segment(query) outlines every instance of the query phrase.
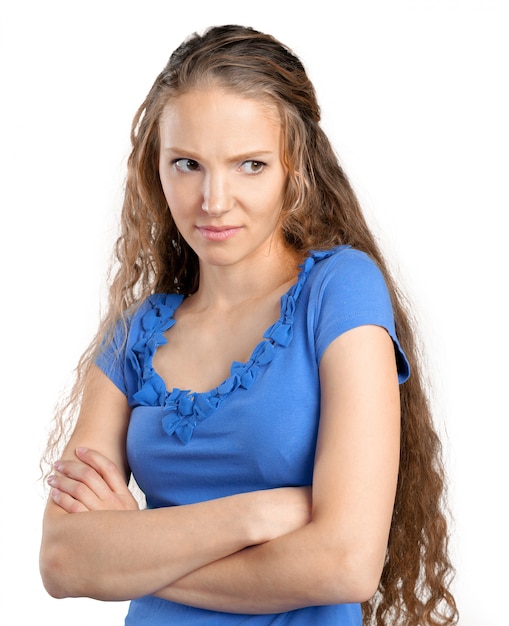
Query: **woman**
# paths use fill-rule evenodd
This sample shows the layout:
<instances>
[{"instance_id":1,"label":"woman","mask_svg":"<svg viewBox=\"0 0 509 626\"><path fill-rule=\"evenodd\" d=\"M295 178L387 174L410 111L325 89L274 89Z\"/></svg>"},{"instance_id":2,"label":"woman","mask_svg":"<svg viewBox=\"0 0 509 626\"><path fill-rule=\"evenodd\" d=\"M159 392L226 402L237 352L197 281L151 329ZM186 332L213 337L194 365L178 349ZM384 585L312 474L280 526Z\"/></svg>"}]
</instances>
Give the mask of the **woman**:
<instances>
[{"instance_id":1,"label":"woman","mask_svg":"<svg viewBox=\"0 0 509 626\"><path fill-rule=\"evenodd\" d=\"M73 432L48 480L51 490L45 515L40 567L47 590L56 597L86 596L109 600L132 599L126 624L362 624L421 626L457 623L457 611L448 584L452 570L447 551L447 529L442 507L444 480L438 440L427 403L410 316L365 220L352 190L319 123L320 115L313 88L296 56L270 36L242 27L225 25L191 37L175 51L135 116L120 236L116 248L118 265L111 285L109 309L95 339L79 364L77 382L68 406L59 415L47 458L57 449L79 403L80 410ZM132 472L148 505L141 510L127 485Z\"/></svg>"}]
</instances>

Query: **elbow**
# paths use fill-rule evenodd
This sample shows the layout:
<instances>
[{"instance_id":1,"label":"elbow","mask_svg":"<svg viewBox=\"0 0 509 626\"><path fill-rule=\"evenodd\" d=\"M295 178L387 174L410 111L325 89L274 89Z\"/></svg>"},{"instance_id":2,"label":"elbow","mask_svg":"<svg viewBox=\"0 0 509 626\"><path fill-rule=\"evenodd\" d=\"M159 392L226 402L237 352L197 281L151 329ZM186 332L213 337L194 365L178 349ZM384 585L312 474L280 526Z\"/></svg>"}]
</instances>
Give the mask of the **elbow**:
<instances>
[{"instance_id":1,"label":"elbow","mask_svg":"<svg viewBox=\"0 0 509 626\"><path fill-rule=\"evenodd\" d=\"M48 594L55 599L86 597L98 600L124 600L128 599L121 594L119 595L116 587L112 587L111 582L98 565L95 559L90 559L76 543L57 539L50 540L46 538L42 541L39 557L39 570L43 586Z\"/></svg>"},{"instance_id":2,"label":"elbow","mask_svg":"<svg viewBox=\"0 0 509 626\"><path fill-rule=\"evenodd\" d=\"M380 582L383 566L380 560L367 555L361 549L356 552L351 550L333 555L328 557L328 566L322 569L322 579L324 595L324 604L360 603L368 601L374 596L378 589Z\"/></svg>"},{"instance_id":3,"label":"elbow","mask_svg":"<svg viewBox=\"0 0 509 626\"><path fill-rule=\"evenodd\" d=\"M61 541L44 539L41 545L39 557L39 569L42 582L45 589L51 597L58 599L73 597L81 597L90 595L86 588L86 577L79 574L79 569L77 555L72 547Z\"/></svg>"},{"instance_id":4,"label":"elbow","mask_svg":"<svg viewBox=\"0 0 509 626\"><path fill-rule=\"evenodd\" d=\"M39 555L39 570L43 586L50 596L57 599L76 596L71 590L70 585L72 579L71 566L74 560L69 553L71 548L69 542L63 539L68 536L65 524L68 516L62 513L54 514L49 507L44 515L42 534Z\"/></svg>"},{"instance_id":5,"label":"elbow","mask_svg":"<svg viewBox=\"0 0 509 626\"><path fill-rule=\"evenodd\" d=\"M43 545L40 552L39 563L40 574L44 588L51 597L58 599L69 597L73 595L68 587L68 577L66 574L65 559L59 555L59 550L54 546Z\"/></svg>"},{"instance_id":6,"label":"elbow","mask_svg":"<svg viewBox=\"0 0 509 626\"><path fill-rule=\"evenodd\" d=\"M381 568L377 566L368 560L366 561L358 560L358 562L354 562L350 566L345 568L347 580L345 583L346 591L348 597L347 601L351 603L363 603L369 601L375 594L380 584L381 572Z\"/></svg>"}]
</instances>

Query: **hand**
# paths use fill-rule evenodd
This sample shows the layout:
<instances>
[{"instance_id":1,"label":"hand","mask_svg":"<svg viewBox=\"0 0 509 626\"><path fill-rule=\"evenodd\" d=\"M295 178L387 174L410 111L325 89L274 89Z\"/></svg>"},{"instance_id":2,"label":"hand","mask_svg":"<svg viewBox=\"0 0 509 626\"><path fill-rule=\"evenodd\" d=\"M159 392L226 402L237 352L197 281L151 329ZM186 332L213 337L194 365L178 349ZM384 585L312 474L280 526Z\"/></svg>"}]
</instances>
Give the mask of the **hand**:
<instances>
[{"instance_id":1,"label":"hand","mask_svg":"<svg viewBox=\"0 0 509 626\"><path fill-rule=\"evenodd\" d=\"M75 513L89 511L114 510L138 510L138 504L129 489L118 467L108 458L96 451L85 448L76 448L76 454L77 460L62 460L55 463L54 468L57 472L48 478L48 482L52 488L50 496L54 502L68 513Z\"/></svg>"}]
</instances>

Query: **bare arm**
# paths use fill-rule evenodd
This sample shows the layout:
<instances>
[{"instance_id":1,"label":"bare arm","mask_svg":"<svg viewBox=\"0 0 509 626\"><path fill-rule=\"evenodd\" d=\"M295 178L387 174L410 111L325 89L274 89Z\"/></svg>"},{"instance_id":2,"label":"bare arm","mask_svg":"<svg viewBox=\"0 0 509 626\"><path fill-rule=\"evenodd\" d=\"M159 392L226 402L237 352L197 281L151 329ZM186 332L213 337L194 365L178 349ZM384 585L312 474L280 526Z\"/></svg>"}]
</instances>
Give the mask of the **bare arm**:
<instances>
[{"instance_id":1,"label":"bare arm","mask_svg":"<svg viewBox=\"0 0 509 626\"><path fill-rule=\"evenodd\" d=\"M125 443L130 410L125 397L95 365L89 375L78 422L54 479L44 518L40 558L41 573L46 589L54 597L87 596L105 600L125 600L154 592L191 572L248 546L272 539L305 523L308 517L307 498L303 491L288 489L243 494L186 506L140 511L126 486L129 474L125 454Z\"/></svg>"},{"instance_id":2,"label":"bare arm","mask_svg":"<svg viewBox=\"0 0 509 626\"><path fill-rule=\"evenodd\" d=\"M321 364L322 409L313 485L312 522L272 541L239 552L199 569L159 592L161 597L182 603L215 610L248 613L266 613L281 612L311 605L365 601L376 591L383 566L391 520L398 471L400 422L399 394L393 344L387 332L379 327L368 326L355 329L341 336L327 349Z\"/></svg>"}]
</instances>

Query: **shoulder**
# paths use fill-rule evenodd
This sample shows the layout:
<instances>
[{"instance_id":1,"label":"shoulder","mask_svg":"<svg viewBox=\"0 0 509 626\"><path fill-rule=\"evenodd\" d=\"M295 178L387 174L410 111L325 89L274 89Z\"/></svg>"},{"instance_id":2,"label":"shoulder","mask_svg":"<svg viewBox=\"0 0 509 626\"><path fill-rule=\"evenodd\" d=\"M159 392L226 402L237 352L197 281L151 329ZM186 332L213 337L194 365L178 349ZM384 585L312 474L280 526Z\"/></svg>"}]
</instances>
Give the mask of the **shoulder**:
<instances>
[{"instance_id":1,"label":"shoulder","mask_svg":"<svg viewBox=\"0 0 509 626\"><path fill-rule=\"evenodd\" d=\"M313 251L310 256L313 258L315 267L317 273L339 274L345 277L352 275L358 276L365 273L368 277L372 275L381 275L380 270L375 262L369 255L362 251L345 245L346 246L339 246L330 250L322 251Z\"/></svg>"},{"instance_id":2,"label":"shoulder","mask_svg":"<svg viewBox=\"0 0 509 626\"><path fill-rule=\"evenodd\" d=\"M345 304L349 302L355 306L375 300L390 304L390 295L382 272L376 263L368 254L348 246L341 246L331 250L312 253L313 266L309 273L310 288L318 298L325 293L337 294Z\"/></svg>"},{"instance_id":3,"label":"shoulder","mask_svg":"<svg viewBox=\"0 0 509 626\"><path fill-rule=\"evenodd\" d=\"M136 327L140 320L143 325L157 318L163 318L168 319L172 317L175 310L183 300L183 296L178 294L156 293L148 296L144 299L136 303L127 313L126 317L128 326L131 328Z\"/></svg>"},{"instance_id":4,"label":"shoulder","mask_svg":"<svg viewBox=\"0 0 509 626\"><path fill-rule=\"evenodd\" d=\"M396 351L400 381L405 381L409 374L408 362L401 348L397 337L391 295L382 272L376 263L369 255L356 249L344 246L325 252L315 253L315 262L309 273L309 287L308 316L313 316L317 352L320 359L330 342L344 332L363 325L376 325L385 328L393 340Z\"/></svg>"},{"instance_id":5,"label":"shoulder","mask_svg":"<svg viewBox=\"0 0 509 626\"><path fill-rule=\"evenodd\" d=\"M152 351L164 341L162 333L172 325L174 311L182 301L183 296L176 294L166 294L159 293L151 295L135 304L117 322L113 332L107 335L95 360L95 364L113 381L120 390L130 398L138 388L138 383L144 369L144 360L151 359Z\"/></svg>"},{"instance_id":6,"label":"shoulder","mask_svg":"<svg viewBox=\"0 0 509 626\"><path fill-rule=\"evenodd\" d=\"M140 334L144 334L152 328L157 328L172 318L174 312L184 297L177 294L169 294L155 293L137 302L128 309L117 319L111 332L106 332L101 347L101 353L107 352L114 349L116 353L120 354L128 350L137 339Z\"/></svg>"}]
</instances>

